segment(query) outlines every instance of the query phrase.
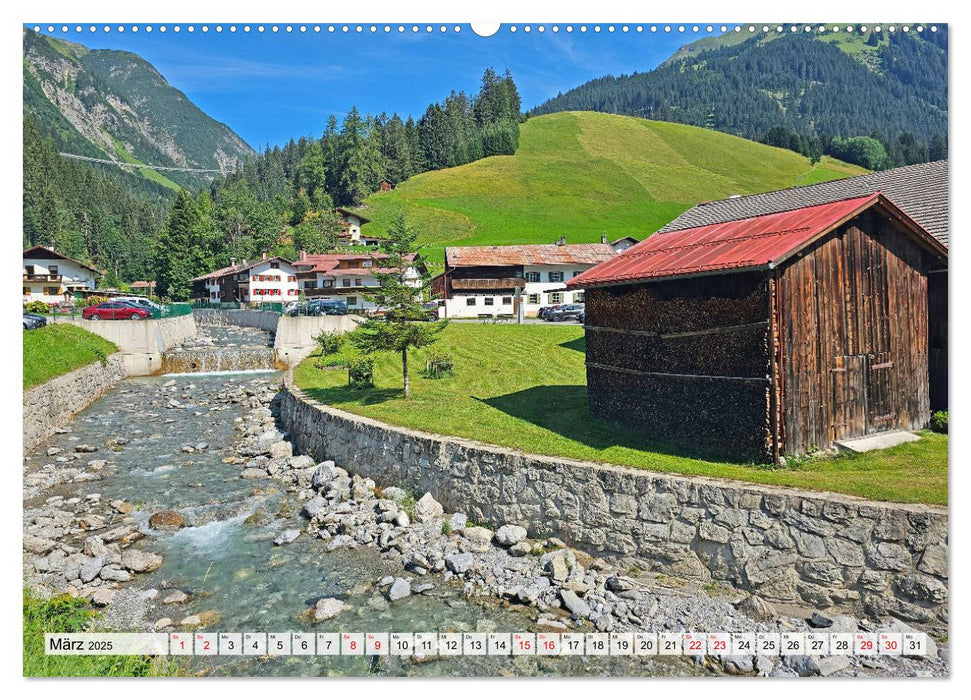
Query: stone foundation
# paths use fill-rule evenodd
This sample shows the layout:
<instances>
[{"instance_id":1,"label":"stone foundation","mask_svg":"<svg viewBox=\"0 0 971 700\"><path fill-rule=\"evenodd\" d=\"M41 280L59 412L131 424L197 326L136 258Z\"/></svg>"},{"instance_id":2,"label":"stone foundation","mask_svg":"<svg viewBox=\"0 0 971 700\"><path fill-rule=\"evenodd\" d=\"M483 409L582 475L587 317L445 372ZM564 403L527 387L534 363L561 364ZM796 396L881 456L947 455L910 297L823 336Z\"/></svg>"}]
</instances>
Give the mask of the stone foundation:
<instances>
[{"instance_id":1,"label":"stone foundation","mask_svg":"<svg viewBox=\"0 0 971 700\"><path fill-rule=\"evenodd\" d=\"M528 454L481 443L398 428L322 405L291 385L283 390L281 420L296 448L318 459L332 459L351 472L372 478L380 484L402 486L419 495L428 491L450 511L461 511L477 522L522 524L533 538L557 537L586 552L644 569L701 581L723 581L771 601L880 617L888 615L930 627L946 627L948 592L948 518L946 508L876 502L842 495L759 486L742 482L670 475L656 472Z\"/></svg>"}]
</instances>

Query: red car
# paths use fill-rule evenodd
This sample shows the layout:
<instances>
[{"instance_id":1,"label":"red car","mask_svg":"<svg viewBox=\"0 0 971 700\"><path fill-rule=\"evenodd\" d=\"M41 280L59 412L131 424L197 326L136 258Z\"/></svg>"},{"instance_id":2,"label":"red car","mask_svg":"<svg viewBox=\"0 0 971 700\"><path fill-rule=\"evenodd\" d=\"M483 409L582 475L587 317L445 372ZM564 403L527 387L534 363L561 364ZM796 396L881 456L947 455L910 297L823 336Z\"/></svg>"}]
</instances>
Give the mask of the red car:
<instances>
[{"instance_id":1,"label":"red car","mask_svg":"<svg viewBox=\"0 0 971 700\"><path fill-rule=\"evenodd\" d=\"M139 320L150 318L151 314L148 310L126 304L122 302L115 302L107 301L96 305L85 308L82 312L82 319L99 320L103 319L110 320Z\"/></svg>"}]
</instances>

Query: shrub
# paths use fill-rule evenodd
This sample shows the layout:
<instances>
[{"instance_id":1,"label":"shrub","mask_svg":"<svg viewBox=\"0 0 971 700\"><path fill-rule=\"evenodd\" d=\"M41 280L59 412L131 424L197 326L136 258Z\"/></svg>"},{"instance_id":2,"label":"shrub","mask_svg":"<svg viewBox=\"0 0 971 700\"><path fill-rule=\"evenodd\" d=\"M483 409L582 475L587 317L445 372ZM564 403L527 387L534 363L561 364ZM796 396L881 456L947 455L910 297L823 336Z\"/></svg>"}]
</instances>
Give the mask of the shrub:
<instances>
[{"instance_id":1,"label":"shrub","mask_svg":"<svg viewBox=\"0 0 971 700\"><path fill-rule=\"evenodd\" d=\"M360 388L374 387L373 379L374 361L368 357L363 357L353 361L348 364L348 384L353 387Z\"/></svg>"},{"instance_id":2,"label":"shrub","mask_svg":"<svg viewBox=\"0 0 971 700\"><path fill-rule=\"evenodd\" d=\"M948 433L948 411L938 411L932 414L930 422L930 426L933 431L946 434Z\"/></svg>"},{"instance_id":3,"label":"shrub","mask_svg":"<svg viewBox=\"0 0 971 700\"><path fill-rule=\"evenodd\" d=\"M426 359L424 377L431 379L437 379L454 376L454 362L450 354L442 353L440 354L432 354Z\"/></svg>"},{"instance_id":4,"label":"shrub","mask_svg":"<svg viewBox=\"0 0 971 700\"><path fill-rule=\"evenodd\" d=\"M346 343L346 333L338 331L323 331L313 338L319 349L320 353L320 361L314 364L318 369L322 369L326 366L340 366L347 363L340 358L332 358L329 362L326 358L338 354L343 348Z\"/></svg>"},{"instance_id":5,"label":"shrub","mask_svg":"<svg viewBox=\"0 0 971 700\"><path fill-rule=\"evenodd\" d=\"M44 302L39 300L35 300L27 303L24 308L24 311L28 313L43 314L48 313L49 309L48 305Z\"/></svg>"}]
</instances>

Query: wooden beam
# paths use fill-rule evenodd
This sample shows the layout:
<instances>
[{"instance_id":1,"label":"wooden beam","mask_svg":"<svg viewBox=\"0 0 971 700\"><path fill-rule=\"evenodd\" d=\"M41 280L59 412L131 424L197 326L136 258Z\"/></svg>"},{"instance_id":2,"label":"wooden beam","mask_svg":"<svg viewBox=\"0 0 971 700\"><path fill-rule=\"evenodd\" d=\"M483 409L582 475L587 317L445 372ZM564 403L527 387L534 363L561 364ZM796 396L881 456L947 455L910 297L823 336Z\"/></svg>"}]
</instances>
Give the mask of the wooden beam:
<instances>
[{"instance_id":1,"label":"wooden beam","mask_svg":"<svg viewBox=\"0 0 971 700\"><path fill-rule=\"evenodd\" d=\"M768 321L758 321L753 323L673 333L659 333L651 331L624 329L600 326L585 326L585 330L590 330L663 339L667 339L718 334L727 333L757 328L763 328L768 325Z\"/></svg>"},{"instance_id":2,"label":"wooden beam","mask_svg":"<svg viewBox=\"0 0 971 700\"><path fill-rule=\"evenodd\" d=\"M592 368L640 376L647 376L672 379L695 380L710 380L765 385L771 383L768 377L748 377L717 375L682 374L674 373L652 372L637 370L592 362L585 363L588 368Z\"/></svg>"}]
</instances>

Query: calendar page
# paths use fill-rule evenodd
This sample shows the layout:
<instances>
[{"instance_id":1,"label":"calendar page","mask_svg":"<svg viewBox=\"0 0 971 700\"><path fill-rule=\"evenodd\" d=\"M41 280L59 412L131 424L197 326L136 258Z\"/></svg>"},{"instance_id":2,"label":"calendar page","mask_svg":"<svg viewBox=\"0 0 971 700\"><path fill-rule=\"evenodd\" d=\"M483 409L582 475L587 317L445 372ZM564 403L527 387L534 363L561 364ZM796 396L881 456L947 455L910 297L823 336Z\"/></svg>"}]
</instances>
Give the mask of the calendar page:
<instances>
[{"instance_id":1,"label":"calendar page","mask_svg":"<svg viewBox=\"0 0 971 700\"><path fill-rule=\"evenodd\" d=\"M67 19L22 24L23 254L23 675L29 677L563 677L944 678L950 676L948 463L949 27L946 22L428 22L297 22L117 22L79 9Z\"/></svg>"}]
</instances>

